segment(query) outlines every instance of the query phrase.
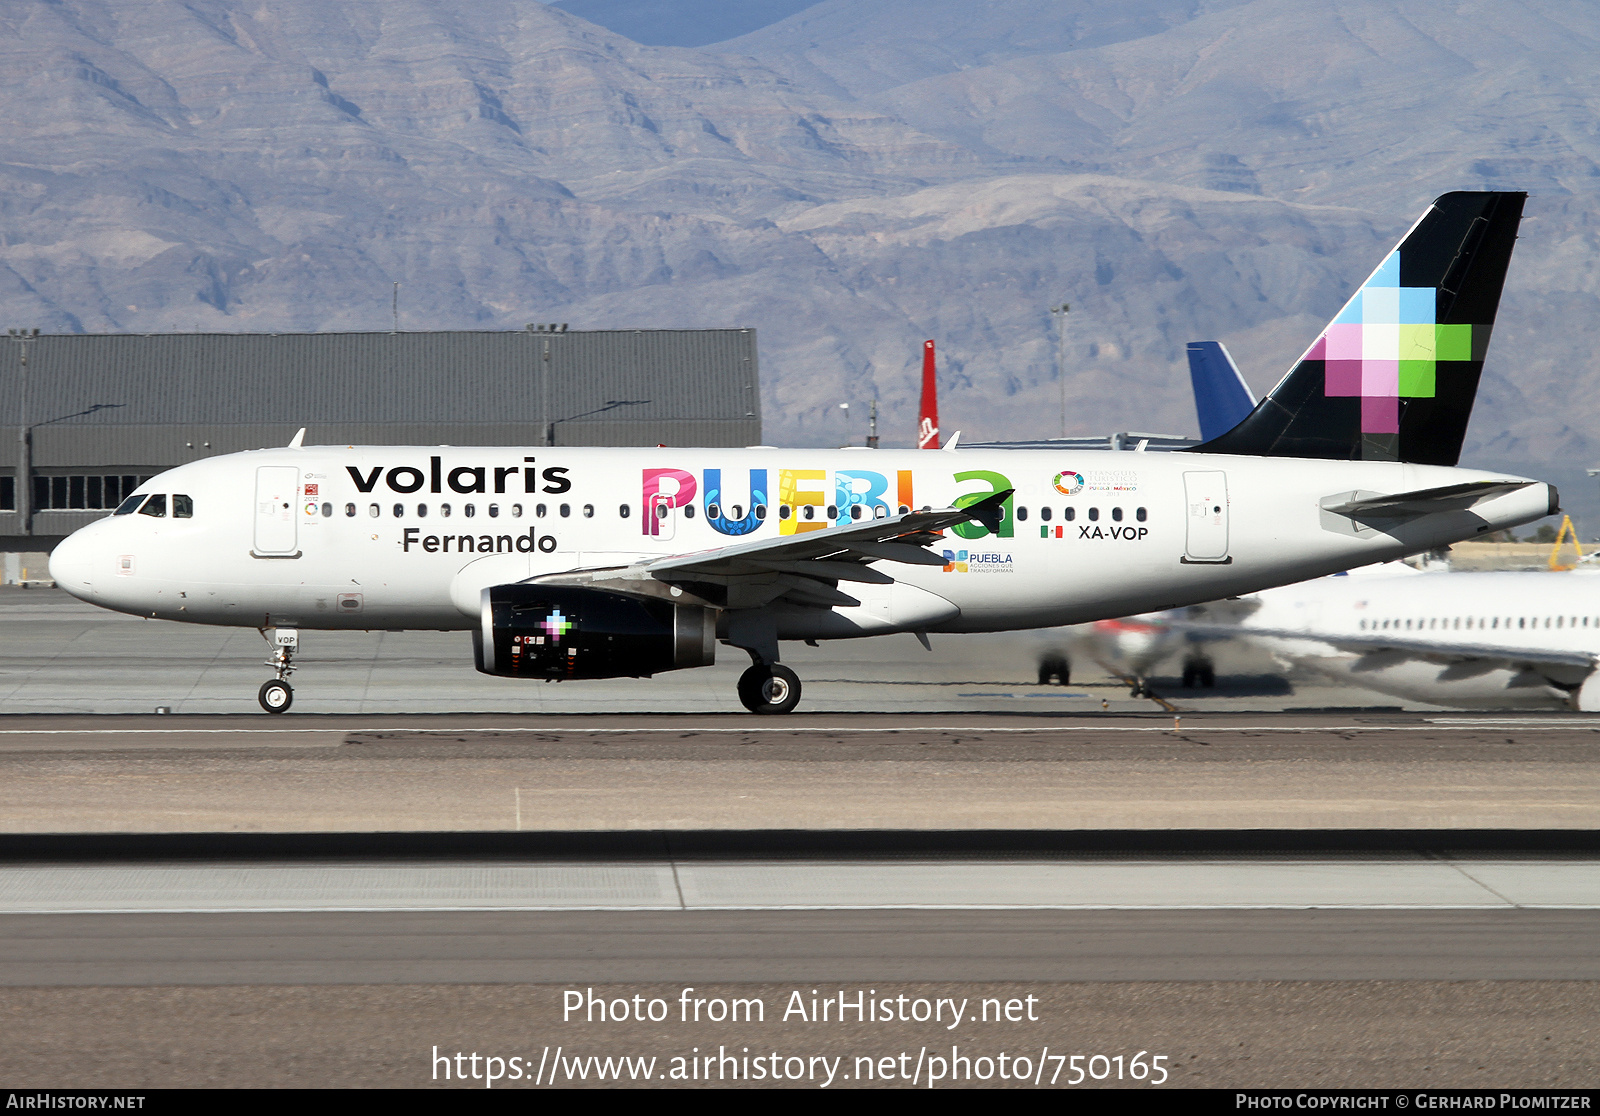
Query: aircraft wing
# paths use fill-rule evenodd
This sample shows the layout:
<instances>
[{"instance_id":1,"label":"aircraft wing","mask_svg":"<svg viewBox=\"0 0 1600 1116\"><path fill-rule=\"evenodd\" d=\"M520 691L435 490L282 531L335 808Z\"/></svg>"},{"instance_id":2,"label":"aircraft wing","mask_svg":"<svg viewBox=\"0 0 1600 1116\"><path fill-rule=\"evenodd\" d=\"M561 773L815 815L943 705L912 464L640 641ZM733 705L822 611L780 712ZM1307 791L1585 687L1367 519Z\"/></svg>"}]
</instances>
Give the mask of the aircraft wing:
<instances>
[{"instance_id":1,"label":"aircraft wing","mask_svg":"<svg viewBox=\"0 0 1600 1116\"><path fill-rule=\"evenodd\" d=\"M1353 654L1395 653L1407 657L1442 663L1475 661L1527 666L1567 666L1588 669L1596 665L1597 656L1588 652L1531 647L1516 648L1461 641L1384 635L1379 633L1335 635L1324 632L1212 623L1180 622L1172 626L1181 630L1215 636L1260 637L1319 643Z\"/></svg>"},{"instance_id":2,"label":"aircraft wing","mask_svg":"<svg viewBox=\"0 0 1600 1116\"><path fill-rule=\"evenodd\" d=\"M944 557L926 549L947 528L976 521L997 532L1003 507L1012 490L1005 490L966 507L924 510L685 554L644 561L628 567L572 571L535 578L538 583L587 584L658 597L670 588L679 601L686 592L702 602L729 609L758 607L783 598L794 603L826 608L859 606L860 601L837 589L839 581L886 585L895 579L868 563L886 561L920 565L944 565Z\"/></svg>"}]
</instances>

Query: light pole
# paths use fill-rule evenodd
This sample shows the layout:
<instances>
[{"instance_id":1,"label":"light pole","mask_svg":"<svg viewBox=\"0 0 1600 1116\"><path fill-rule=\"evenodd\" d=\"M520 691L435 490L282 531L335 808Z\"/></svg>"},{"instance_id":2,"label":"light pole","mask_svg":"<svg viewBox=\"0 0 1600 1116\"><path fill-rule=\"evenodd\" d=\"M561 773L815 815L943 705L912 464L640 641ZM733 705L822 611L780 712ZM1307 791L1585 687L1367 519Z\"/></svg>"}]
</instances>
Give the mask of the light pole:
<instances>
[{"instance_id":1,"label":"light pole","mask_svg":"<svg viewBox=\"0 0 1600 1116\"><path fill-rule=\"evenodd\" d=\"M8 337L17 342L20 348L19 387L18 464L15 485L16 497L15 501L21 535L32 535L31 480L32 457L31 450L31 431L27 416L27 359L28 343L39 336L38 328L22 329L11 328L7 331Z\"/></svg>"},{"instance_id":2,"label":"light pole","mask_svg":"<svg viewBox=\"0 0 1600 1116\"><path fill-rule=\"evenodd\" d=\"M1051 307L1050 312L1056 320L1058 337L1056 368L1059 383L1060 401L1060 426L1061 436L1065 437L1067 433L1067 415L1065 375L1065 333L1067 316L1070 310L1070 304L1064 301L1060 305Z\"/></svg>"}]
</instances>

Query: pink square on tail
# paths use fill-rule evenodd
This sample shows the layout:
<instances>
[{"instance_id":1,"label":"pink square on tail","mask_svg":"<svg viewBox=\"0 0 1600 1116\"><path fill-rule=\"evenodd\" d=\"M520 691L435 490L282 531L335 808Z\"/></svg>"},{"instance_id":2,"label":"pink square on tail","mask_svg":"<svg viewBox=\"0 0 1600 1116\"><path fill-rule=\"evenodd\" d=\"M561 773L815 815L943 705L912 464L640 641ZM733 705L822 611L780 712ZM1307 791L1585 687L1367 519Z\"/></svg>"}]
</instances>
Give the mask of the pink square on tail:
<instances>
[{"instance_id":1,"label":"pink square on tail","mask_svg":"<svg viewBox=\"0 0 1600 1116\"><path fill-rule=\"evenodd\" d=\"M1362 395L1362 362L1358 360L1330 360L1325 363L1325 381L1324 394L1328 397L1353 397Z\"/></svg>"},{"instance_id":2,"label":"pink square on tail","mask_svg":"<svg viewBox=\"0 0 1600 1116\"><path fill-rule=\"evenodd\" d=\"M1362 364L1362 395L1372 397L1388 396L1393 397L1399 395L1398 384L1398 360L1364 360Z\"/></svg>"},{"instance_id":3,"label":"pink square on tail","mask_svg":"<svg viewBox=\"0 0 1600 1116\"><path fill-rule=\"evenodd\" d=\"M1309 360L1326 360L1326 337L1319 337L1311 348L1302 359Z\"/></svg>"},{"instance_id":4,"label":"pink square on tail","mask_svg":"<svg viewBox=\"0 0 1600 1116\"><path fill-rule=\"evenodd\" d=\"M1361 427L1362 432L1379 434L1398 433L1398 398L1391 396L1385 397L1363 397L1362 402Z\"/></svg>"},{"instance_id":5,"label":"pink square on tail","mask_svg":"<svg viewBox=\"0 0 1600 1116\"><path fill-rule=\"evenodd\" d=\"M1335 324L1328 327L1326 334L1326 349L1327 359L1332 360L1361 359L1362 355L1362 334L1363 328L1361 324Z\"/></svg>"}]
</instances>

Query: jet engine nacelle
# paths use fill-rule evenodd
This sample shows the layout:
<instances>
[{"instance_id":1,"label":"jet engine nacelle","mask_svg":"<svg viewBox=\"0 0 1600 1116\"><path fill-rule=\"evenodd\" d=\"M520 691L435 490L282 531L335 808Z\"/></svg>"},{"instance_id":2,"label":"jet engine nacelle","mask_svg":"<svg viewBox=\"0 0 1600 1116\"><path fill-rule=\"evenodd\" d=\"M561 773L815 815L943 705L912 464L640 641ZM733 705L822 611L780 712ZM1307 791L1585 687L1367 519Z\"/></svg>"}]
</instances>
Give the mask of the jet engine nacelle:
<instances>
[{"instance_id":1,"label":"jet engine nacelle","mask_svg":"<svg viewBox=\"0 0 1600 1116\"><path fill-rule=\"evenodd\" d=\"M671 670L711 665L715 660L716 610L658 599L625 595L591 588L518 583L490 587L481 592L481 623L474 633L475 665L480 672L501 676L552 679L592 679L614 677L645 677Z\"/></svg>"}]
</instances>

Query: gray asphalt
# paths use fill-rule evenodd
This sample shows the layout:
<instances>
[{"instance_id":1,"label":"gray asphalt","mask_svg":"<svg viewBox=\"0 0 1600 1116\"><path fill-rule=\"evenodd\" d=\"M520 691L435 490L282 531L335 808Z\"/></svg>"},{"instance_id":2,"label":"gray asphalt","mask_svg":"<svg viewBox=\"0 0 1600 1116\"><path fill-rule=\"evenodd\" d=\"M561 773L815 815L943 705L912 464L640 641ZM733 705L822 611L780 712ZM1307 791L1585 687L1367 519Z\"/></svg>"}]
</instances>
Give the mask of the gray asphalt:
<instances>
[{"instance_id":1,"label":"gray asphalt","mask_svg":"<svg viewBox=\"0 0 1600 1116\"><path fill-rule=\"evenodd\" d=\"M0 986L225 985L801 981L959 981L1600 980L1600 911L1427 911L863 911L459 912L0 915Z\"/></svg>"},{"instance_id":2,"label":"gray asphalt","mask_svg":"<svg viewBox=\"0 0 1600 1116\"><path fill-rule=\"evenodd\" d=\"M0 833L762 830L1546 829L1600 829L1600 718L1571 715L1504 717L1407 713L1086 713L1052 715L812 713L774 721L742 714L516 716L503 714L154 716L0 715Z\"/></svg>"}]
</instances>

